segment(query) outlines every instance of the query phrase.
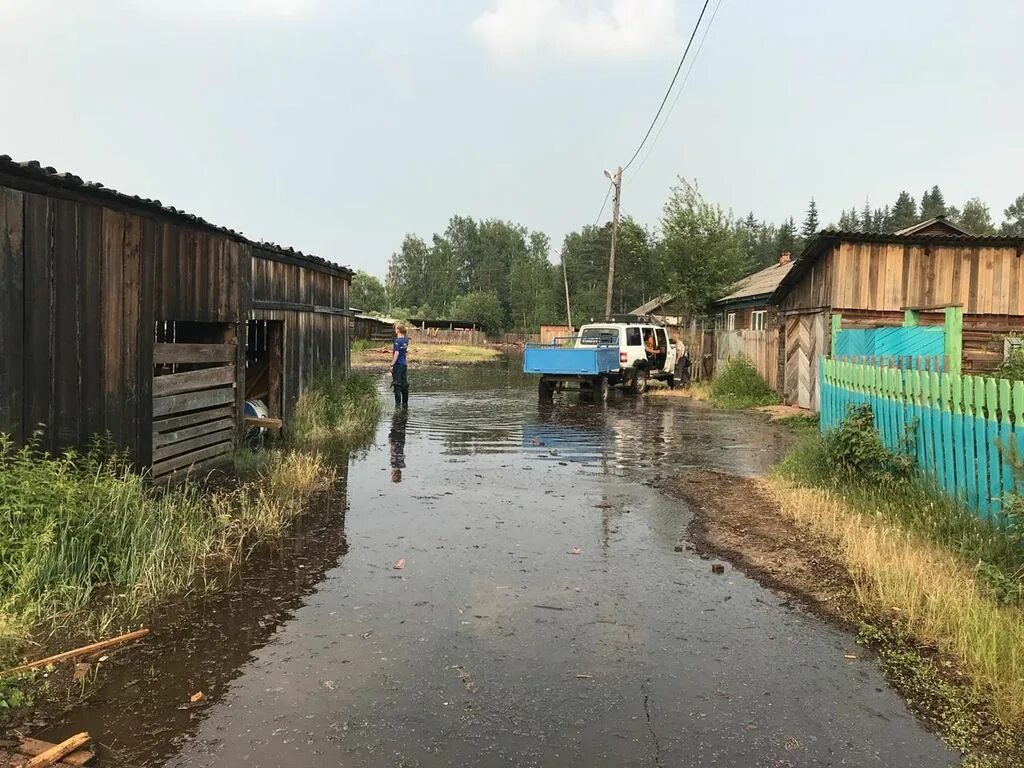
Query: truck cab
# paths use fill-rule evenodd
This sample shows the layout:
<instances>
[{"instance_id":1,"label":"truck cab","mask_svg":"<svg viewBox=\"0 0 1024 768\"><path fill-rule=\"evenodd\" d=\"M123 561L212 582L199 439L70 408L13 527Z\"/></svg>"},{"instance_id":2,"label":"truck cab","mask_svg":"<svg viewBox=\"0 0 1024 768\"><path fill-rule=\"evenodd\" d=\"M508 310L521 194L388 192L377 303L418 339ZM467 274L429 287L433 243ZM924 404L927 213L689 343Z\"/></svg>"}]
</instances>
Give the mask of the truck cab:
<instances>
[{"instance_id":1,"label":"truck cab","mask_svg":"<svg viewBox=\"0 0 1024 768\"><path fill-rule=\"evenodd\" d=\"M582 326L577 335L575 344L577 348L609 344L617 345L619 352L619 367L617 371L611 371L608 375L609 384L626 386L635 393L644 393L650 378L667 381L671 387L674 382L674 370L676 359L675 345L670 344L667 329L648 318L636 318L636 321L593 323Z\"/></svg>"}]
</instances>

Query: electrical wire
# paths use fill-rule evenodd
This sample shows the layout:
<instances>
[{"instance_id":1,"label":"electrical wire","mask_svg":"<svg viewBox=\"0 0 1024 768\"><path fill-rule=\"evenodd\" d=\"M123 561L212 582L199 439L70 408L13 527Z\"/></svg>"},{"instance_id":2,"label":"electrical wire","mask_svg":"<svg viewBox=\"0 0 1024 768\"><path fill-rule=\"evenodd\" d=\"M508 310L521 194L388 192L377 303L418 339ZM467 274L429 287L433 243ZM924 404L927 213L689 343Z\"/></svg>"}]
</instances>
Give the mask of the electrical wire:
<instances>
[{"instance_id":1,"label":"electrical wire","mask_svg":"<svg viewBox=\"0 0 1024 768\"><path fill-rule=\"evenodd\" d=\"M627 170L636 159L650 136L659 117L666 104L682 68L709 4L711 0L705 0L701 11L679 63L659 107L644 136L630 160L623 166L623 170Z\"/></svg>"},{"instance_id":2,"label":"electrical wire","mask_svg":"<svg viewBox=\"0 0 1024 768\"><path fill-rule=\"evenodd\" d=\"M695 64L699 56L723 1L718 0L693 57L689 65L674 99L671 105L639 165L632 175L634 178L642 169L653 152L654 147L657 143L679 100Z\"/></svg>"},{"instance_id":3,"label":"electrical wire","mask_svg":"<svg viewBox=\"0 0 1024 768\"><path fill-rule=\"evenodd\" d=\"M600 221L611 194L614 184L610 182L607 191L605 197L598 215L595 220L594 225L596 227Z\"/></svg>"}]
</instances>

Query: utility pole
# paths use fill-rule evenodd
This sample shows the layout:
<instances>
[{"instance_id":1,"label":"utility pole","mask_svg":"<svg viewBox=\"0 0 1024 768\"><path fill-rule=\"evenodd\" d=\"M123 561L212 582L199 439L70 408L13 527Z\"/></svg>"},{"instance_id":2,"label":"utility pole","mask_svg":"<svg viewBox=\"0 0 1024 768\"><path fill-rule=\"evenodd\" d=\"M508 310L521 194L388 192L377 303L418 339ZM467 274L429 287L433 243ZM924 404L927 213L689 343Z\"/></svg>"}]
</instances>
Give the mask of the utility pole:
<instances>
[{"instance_id":1,"label":"utility pole","mask_svg":"<svg viewBox=\"0 0 1024 768\"><path fill-rule=\"evenodd\" d=\"M568 284L565 257L566 252L564 248L561 252L561 261L565 291L566 313L567 324L570 335L573 331Z\"/></svg>"},{"instance_id":2,"label":"utility pole","mask_svg":"<svg viewBox=\"0 0 1024 768\"><path fill-rule=\"evenodd\" d=\"M609 269L606 300L606 319L612 317L613 283L614 277L616 245L619 226L622 177L622 167L618 166L613 177L608 170L604 171L605 176L611 180L614 188L612 220L612 235L609 260Z\"/></svg>"}]
</instances>

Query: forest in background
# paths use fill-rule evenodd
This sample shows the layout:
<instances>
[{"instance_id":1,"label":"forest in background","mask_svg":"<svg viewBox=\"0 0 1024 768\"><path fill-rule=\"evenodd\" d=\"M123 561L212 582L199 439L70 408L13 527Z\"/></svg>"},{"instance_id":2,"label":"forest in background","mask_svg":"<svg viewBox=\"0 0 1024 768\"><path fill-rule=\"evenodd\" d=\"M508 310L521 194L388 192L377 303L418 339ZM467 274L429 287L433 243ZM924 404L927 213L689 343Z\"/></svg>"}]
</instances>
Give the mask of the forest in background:
<instances>
[{"instance_id":1,"label":"forest in background","mask_svg":"<svg viewBox=\"0 0 1024 768\"><path fill-rule=\"evenodd\" d=\"M574 324L604 316L612 222L585 226L568 234L559 249L554 249L547 235L514 222L495 219L481 220L455 215L442 232L432 234L429 240L410 233L391 257L385 282L361 270L353 277L350 304L359 310L399 317L425 317L477 321L491 335L509 330L535 332L539 325L566 322L562 263L568 283ZM625 313L666 292L675 294L686 308L699 309L723 294L742 277L777 261L784 251L796 256L821 228L851 231L892 232L941 214L972 233L1024 236L1024 194L1003 212L1003 221L997 226L987 205L975 196L960 206L947 205L938 185L924 192L919 201L903 190L892 204L873 209L869 203L843 210L837 222L821 227L816 203L812 197L799 226L792 216L779 223L766 222L752 213L742 218L703 198L695 185L683 180L669 192L657 229L646 228L627 215L620 224L613 295L613 312Z\"/></svg>"}]
</instances>

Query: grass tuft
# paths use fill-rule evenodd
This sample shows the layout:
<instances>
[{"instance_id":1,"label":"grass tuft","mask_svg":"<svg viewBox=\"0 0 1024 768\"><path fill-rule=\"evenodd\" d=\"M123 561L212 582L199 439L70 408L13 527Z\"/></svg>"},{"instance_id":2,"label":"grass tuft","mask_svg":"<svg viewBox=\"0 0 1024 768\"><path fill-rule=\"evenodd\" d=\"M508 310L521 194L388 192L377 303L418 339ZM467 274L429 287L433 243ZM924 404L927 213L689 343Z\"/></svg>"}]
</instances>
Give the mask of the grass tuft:
<instances>
[{"instance_id":1,"label":"grass tuft","mask_svg":"<svg viewBox=\"0 0 1024 768\"><path fill-rule=\"evenodd\" d=\"M374 435L382 410L381 401L374 381L369 375L339 370L326 370L317 375L301 395L296 406L291 435L297 444L338 445L346 447L358 447L368 442Z\"/></svg>"},{"instance_id":2,"label":"grass tuft","mask_svg":"<svg viewBox=\"0 0 1024 768\"><path fill-rule=\"evenodd\" d=\"M747 360L741 358L730 361L710 382L710 399L714 404L726 409L741 409L778 404L780 400L778 395L757 372L756 368Z\"/></svg>"}]
</instances>

